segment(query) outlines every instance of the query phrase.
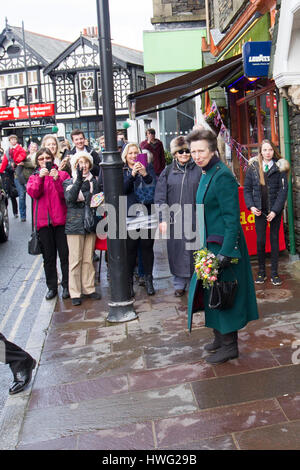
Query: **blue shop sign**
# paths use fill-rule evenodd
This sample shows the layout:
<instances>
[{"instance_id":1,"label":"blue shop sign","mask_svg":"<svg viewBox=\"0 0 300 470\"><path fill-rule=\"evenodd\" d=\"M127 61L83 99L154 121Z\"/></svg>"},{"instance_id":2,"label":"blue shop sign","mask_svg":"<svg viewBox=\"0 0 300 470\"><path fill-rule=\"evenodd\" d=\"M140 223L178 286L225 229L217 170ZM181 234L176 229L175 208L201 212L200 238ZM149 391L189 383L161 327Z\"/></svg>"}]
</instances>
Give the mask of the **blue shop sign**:
<instances>
[{"instance_id":1,"label":"blue shop sign","mask_svg":"<svg viewBox=\"0 0 300 470\"><path fill-rule=\"evenodd\" d=\"M243 44L243 55L244 73L246 77L268 77L268 72L270 60L271 53L271 49L272 41L251 41Z\"/></svg>"}]
</instances>

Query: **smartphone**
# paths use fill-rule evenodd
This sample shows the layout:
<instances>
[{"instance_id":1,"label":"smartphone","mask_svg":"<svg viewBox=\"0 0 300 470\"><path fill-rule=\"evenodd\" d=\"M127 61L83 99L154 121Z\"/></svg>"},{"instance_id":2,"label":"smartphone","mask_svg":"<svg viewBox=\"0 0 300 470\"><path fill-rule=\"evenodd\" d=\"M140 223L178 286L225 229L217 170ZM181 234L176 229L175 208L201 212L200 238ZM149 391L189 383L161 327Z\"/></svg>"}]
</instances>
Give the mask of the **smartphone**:
<instances>
[{"instance_id":1,"label":"smartphone","mask_svg":"<svg viewBox=\"0 0 300 470\"><path fill-rule=\"evenodd\" d=\"M46 167L49 172L50 174L50 172L53 167L53 163L49 161L46 162Z\"/></svg>"},{"instance_id":2,"label":"smartphone","mask_svg":"<svg viewBox=\"0 0 300 470\"><path fill-rule=\"evenodd\" d=\"M147 159L147 155L144 153L140 153L142 154L138 154L136 158L136 161L141 163L144 167L147 167L148 162Z\"/></svg>"}]
</instances>

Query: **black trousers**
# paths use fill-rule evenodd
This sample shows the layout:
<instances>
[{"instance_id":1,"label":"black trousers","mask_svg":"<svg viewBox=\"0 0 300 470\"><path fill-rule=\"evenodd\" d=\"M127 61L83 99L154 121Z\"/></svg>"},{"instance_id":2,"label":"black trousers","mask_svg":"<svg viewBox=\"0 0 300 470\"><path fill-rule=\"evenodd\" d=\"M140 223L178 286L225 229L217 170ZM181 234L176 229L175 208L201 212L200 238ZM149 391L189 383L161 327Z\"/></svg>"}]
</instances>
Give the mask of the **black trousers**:
<instances>
[{"instance_id":1,"label":"black trousers","mask_svg":"<svg viewBox=\"0 0 300 470\"><path fill-rule=\"evenodd\" d=\"M9 365L13 373L14 373L21 369L24 365L24 361L32 360L32 357L25 351L15 344L8 341L2 333L0 333L0 362L3 362Z\"/></svg>"},{"instance_id":2,"label":"black trousers","mask_svg":"<svg viewBox=\"0 0 300 470\"><path fill-rule=\"evenodd\" d=\"M140 245L143 267L145 275L152 275L153 266L154 262L154 254L153 252L154 238L151 238L151 230L147 230L145 231L141 230L141 237L135 240L134 240L127 236L127 251L128 273L129 276L133 276L134 269L136 265L137 254L138 252L138 248ZM143 239L143 236L148 237Z\"/></svg>"},{"instance_id":3,"label":"black trousers","mask_svg":"<svg viewBox=\"0 0 300 470\"><path fill-rule=\"evenodd\" d=\"M11 190L10 191L11 185L15 186L14 179L14 173L12 172L6 173L8 172L4 172L1 176L4 188L8 195L11 200L13 213L15 215L19 214L18 213L18 205L16 197L12 197Z\"/></svg>"},{"instance_id":4,"label":"black trousers","mask_svg":"<svg viewBox=\"0 0 300 470\"><path fill-rule=\"evenodd\" d=\"M62 281L61 283L63 288L68 287L69 266L68 259L68 248L67 239L65 233L65 226L51 226L41 228L38 232L41 245L44 264L44 269L46 278L46 282L48 289L57 290L58 281L56 261L57 263L57 252L58 252L60 260L62 275Z\"/></svg>"},{"instance_id":5,"label":"black trousers","mask_svg":"<svg viewBox=\"0 0 300 470\"><path fill-rule=\"evenodd\" d=\"M282 212L276 215L270 223L270 233L271 255L271 275L278 275L278 268L279 246L279 232L281 220ZM266 216L263 215L259 216L255 216L255 224L257 239L257 250L259 266L259 272L265 273L265 253L266 235L267 221Z\"/></svg>"}]
</instances>

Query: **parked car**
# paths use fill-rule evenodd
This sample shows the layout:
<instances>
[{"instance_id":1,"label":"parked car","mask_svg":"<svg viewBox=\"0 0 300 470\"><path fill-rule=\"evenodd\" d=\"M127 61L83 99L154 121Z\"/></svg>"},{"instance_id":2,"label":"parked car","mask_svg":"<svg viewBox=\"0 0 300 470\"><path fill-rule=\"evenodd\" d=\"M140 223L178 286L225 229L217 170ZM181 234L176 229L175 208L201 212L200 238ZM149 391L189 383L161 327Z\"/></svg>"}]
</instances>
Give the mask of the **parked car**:
<instances>
[{"instance_id":1,"label":"parked car","mask_svg":"<svg viewBox=\"0 0 300 470\"><path fill-rule=\"evenodd\" d=\"M8 240L9 232L9 226L8 207L8 197L3 187L1 177L0 179L0 243L4 242Z\"/></svg>"}]
</instances>

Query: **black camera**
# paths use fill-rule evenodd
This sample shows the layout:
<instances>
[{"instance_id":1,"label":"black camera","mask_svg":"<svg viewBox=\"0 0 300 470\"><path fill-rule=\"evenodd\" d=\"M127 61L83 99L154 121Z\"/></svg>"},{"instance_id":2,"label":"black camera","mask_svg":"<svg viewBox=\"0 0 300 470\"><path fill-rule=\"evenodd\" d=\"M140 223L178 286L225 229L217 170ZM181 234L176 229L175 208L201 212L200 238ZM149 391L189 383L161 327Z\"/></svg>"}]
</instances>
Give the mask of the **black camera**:
<instances>
[{"instance_id":1,"label":"black camera","mask_svg":"<svg viewBox=\"0 0 300 470\"><path fill-rule=\"evenodd\" d=\"M49 172L50 174L50 172L53 167L53 163L51 161L47 161L46 163L46 167Z\"/></svg>"}]
</instances>

